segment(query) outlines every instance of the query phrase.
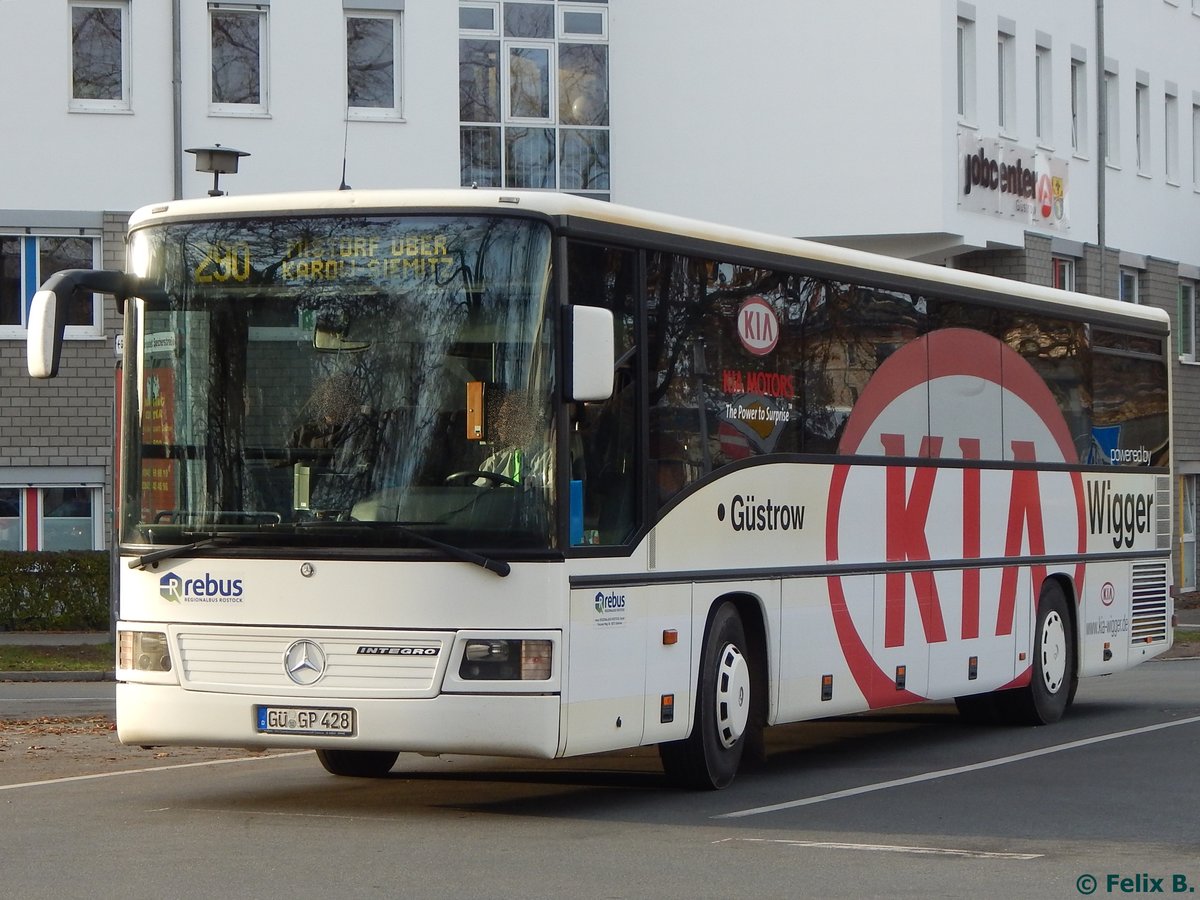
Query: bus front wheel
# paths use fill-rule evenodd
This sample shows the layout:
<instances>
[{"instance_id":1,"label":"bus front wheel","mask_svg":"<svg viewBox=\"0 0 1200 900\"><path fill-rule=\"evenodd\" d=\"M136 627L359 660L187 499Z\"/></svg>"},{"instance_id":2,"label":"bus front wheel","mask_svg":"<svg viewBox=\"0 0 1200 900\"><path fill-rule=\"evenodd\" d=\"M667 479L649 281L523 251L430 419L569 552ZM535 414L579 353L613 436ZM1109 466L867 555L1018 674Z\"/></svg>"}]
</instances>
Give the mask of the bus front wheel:
<instances>
[{"instance_id":1,"label":"bus front wheel","mask_svg":"<svg viewBox=\"0 0 1200 900\"><path fill-rule=\"evenodd\" d=\"M660 744L659 748L664 770L670 779L684 786L702 789L722 789L731 783L740 765L751 725L751 662L747 654L747 642L741 617L732 603L726 601L716 610L706 634L700 668L695 715L690 737L685 740Z\"/></svg>"},{"instance_id":2,"label":"bus front wheel","mask_svg":"<svg viewBox=\"0 0 1200 900\"><path fill-rule=\"evenodd\" d=\"M398 758L398 752L382 751L319 749L316 754L323 767L331 774L340 776L377 778L387 775Z\"/></svg>"}]
</instances>

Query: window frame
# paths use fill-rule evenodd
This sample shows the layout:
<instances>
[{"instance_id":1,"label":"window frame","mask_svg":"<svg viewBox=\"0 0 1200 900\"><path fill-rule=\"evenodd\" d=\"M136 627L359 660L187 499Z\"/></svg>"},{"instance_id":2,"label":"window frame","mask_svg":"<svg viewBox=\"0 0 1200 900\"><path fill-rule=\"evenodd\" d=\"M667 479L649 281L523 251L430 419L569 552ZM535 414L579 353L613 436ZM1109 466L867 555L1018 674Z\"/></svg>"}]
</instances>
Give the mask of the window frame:
<instances>
[{"instance_id":1,"label":"window frame","mask_svg":"<svg viewBox=\"0 0 1200 900\"><path fill-rule=\"evenodd\" d=\"M91 268L98 268L103 256L103 243L101 235L92 233L51 233L33 230L27 233L16 233L9 230L0 233L2 237L16 239L19 243L20 253L19 266L20 272L19 283L20 321L16 323L0 323L0 339L24 339L27 335L29 311L33 296L41 285L53 272L42 272L42 241L48 239L74 238L89 241L92 247ZM91 304L91 322L87 325L67 325L63 337L68 340L91 340L104 337L104 313L103 298L101 294L93 293Z\"/></svg>"},{"instance_id":2,"label":"window frame","mask_svg":"<svg viewBox=\"0 0 1200 900\"><path fill-rule=\"evenodd\" d=\"M1200 323L1197 319L1197 283L1189 279L1181 279L1179 283L1176 327L1177 341L1177 350L1180 362L1195 364L1200 361L1197 356L1197 327Z\"/></svg>"},{"instance_id":3,"label":"window frame","mask_svg":"<svg viewBox=\"0 0 1200 900\"><path fill-rule=\"evenodd\" d=\"M101 113L127 113L132 111L130 81L131 41L130 25L131 17L130 0L72 0L68 4L68 33L70 37L68 50L70 59L70 80L68 109L72 112ZM116 9L120 15L121 96L117 98L95 99L76 96L75 46L74 35L74 11L81 8L97 8Z\"/></svg>"},{"instance_id":4,"label":"window frame","mask_svg":"<svg viewBox=\"0 0 1200 900\"><path fill-rule=\"evenodd\" d=\"M1101 148L1104 158L1104 164L1113 168L1120 168L1121 157L1120 150L1120 81L1118 72L1106 66L1104 74L1105 95L1103 99L1105 106L1105 146Z\"/></svg>"},{"instance_id":5,"label":"window frame","mask_svg":"<svg viewBox=\"0 0 1200 900\"><path fill-rule=\"evenodd\" d=\"M15 490L18 496L18 544L17 551L30 552L51 552L64 549L95 551L105 549L104 486L89 479L85 482L59 483L55 481L16 484L0 481L0 488ZM46 547L46 520L53 517L47 515L47 491L64 489L86 491L90 507L88 518L87 546L75 548ZM66 518L83 519L79 515Z\"/></svg>"},{"instance_id":6,"label":"window frame","mask_svg":"<svg viewBox=\"0 0 1200 900\"><path fill-rule=\"evenodd\" d=\"M1177 92L1167 89L1164 93L1163 107L1164 113L1164 125L1163 130L1165 178L1168 184L1176 185L1180 184L1179 161L1179 105Z\"/></svg>"},{"instance_id":7,"label":"window frame","mask_svg":"<svg viewBox=\"0 0 1200 900\"><path fill-rule=\"evenodd\" d=\"M403 36L403 10L390 10L345 8L343 12L343 21L346 40L344 44L345 55L346 103L347 117L354 120L379 121L395 121L404 119ZM393 102L391 107L356 106L351 103L350 91L349 25L351 19L373 19L390 21L392 25L392 58L393 76L392 80Z\"/></svg>"},{"instance_id":8,"label":"window frame","mask_svg":"<svg viewBox=\"0 0 1200 900\"><path fill-rule=\"evenodd\" d=\"M1137 269L1130 266L1119 266L1118 271L1117 299L1121 301L1140 305L1140 278L1141 272ZM1127 294L1126 285L1132 285L1132 291Z\"/></svg>"},{"instance_id":9,"label":"window frame","mask_svg":"<svg viewBox=\"0 0 1200 900\"><path fill-rule=\"evenodd\" d=\"M1071 143L1073 154L1078 157L1085 157L1089 150L1087 93L1088 81L1086 60L1074 55L1071 60Z\"/></svg>"},{"instance_id":10,"label":"window frame","mask_svg":"<svg viewBox=\"0 0 1200 900\"><path fill-rule=\"evenodd\" d=\"M1151 171L1153 146L1150 129L1150 91L1148 81L1139 76L1135 81L1135 95L1134 99L1135 117L1135 153L1136 171L1138 175L1150 177Z\"/></svg>"},{"instance_id":11,"label":"window frame","mask_svg":"<svg viewBox=\"0 0 1200 900\"><path fill-rule=\"evenodd\" d=\"M460 17L459 22L459 30L460 36L467 35L474 37L499 37L501 25L500 3L496 0L490 0L490 2L460 2L458 8L460 12L464 9L490 10L492 14L492 27L488 29L468 28L463 26Z\"/></svg>"},{"instance_id":12,"label":"window frame","mask_svg":"<svg viewBox=\"0 0 1200 900\"><path fill-rule=\"evenodd\" d=\"M1035 138L1039 146L1049 149L1053 147L1054 116L1053 111L1053 81L1052 72L1053 58L1051 48L1038 43L1035 47L1034 66Z\"/></svg>"},{"instance_id":13,"label":"window frame","mask_svg":"<svg viewBox=\"0 0 1200 900\"><path fill-rule=\"evenodd\" d=\"M956 81L957 97L956 113L959 123L972 126L976 117L976 33L974 20L961 15L957 19L957 77Z\"/></svg>"},{"instance_id":14,"label":"window frame","mask_svg":"<svg viewBox=\"0 0 1200 900\"><path fill-rule=\"evenodd\" d=\"M1076 290L1076 259L1066 256L1052 255L1051 260L1051 286L1057 289L1071 291Z\"/></svg>"},{"instance_id":15,"label":"window frame","mask_svg":"<svg viewBox=\"0 0 1200 900\"><path fill-rule=\"evenodd\" d=\"M247 117L265 117L269 115L269 37L270 25L268 4L250 5L238 3L208 2L208 31L207 52L209 85L208 92L210 116ZM213 33L214 17L215 13L230 13L257 17L259 27L259 41L257 67L258 81L258 103L247 103L219 102L213 99L216 85L213 52Z\"/></svg>"},{"instance_id":16,"label":"window frame","mask_svg":"<svg viewBox=\"0 0 1200 900\"><path fill-rule=\"evenodd\" d=\"M609 38L609 20L607 7L588 4L569 4L561 3L557 5L556 20L556 27L557 35L560 40L572 41L576 40L586 42L607 42ZM597 15L601 21L601 32L585 32L569 31L566 24L567 14L582 14Z\"/></svg>"},{"instance_id":17,"label":"window frame","mask_svg":"<svg viewBox=\"0 0 1200 900\"><path fill-rule=\"evenodd\" d=\"M1017 135L1016 72L1016 37L1002 28L997 33L997 118L999 134L1014 139Z\"/></svg>"}]
</instances>

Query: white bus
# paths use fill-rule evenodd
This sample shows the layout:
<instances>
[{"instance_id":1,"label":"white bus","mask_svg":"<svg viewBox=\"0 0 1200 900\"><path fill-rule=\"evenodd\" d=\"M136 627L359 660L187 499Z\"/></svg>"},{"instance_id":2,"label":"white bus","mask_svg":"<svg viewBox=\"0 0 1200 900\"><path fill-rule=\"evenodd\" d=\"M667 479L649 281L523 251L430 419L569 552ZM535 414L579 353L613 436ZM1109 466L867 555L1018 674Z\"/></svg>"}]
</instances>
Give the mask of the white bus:
<instances>
[{"instance_id":1,"label":"white bus","mask_svg":"<svg viewBox=\"0 0 1200 900\"><path fill-rule=\"evenodd\" d=\"M382 776L405 751L554 758L658 744L667 774L694 787L723 788L769 725L953 697L967 717L1037 724L1059 719L1082 677L1114 673L1163 653L1171 644L1168 317L1154 309L548 193L459 191L310 193L177 201L140 209L129 222L127 273L71 271L52 277L34 299L29 335L31 375L56 373L69 306L95 290L116 294L125 318L118 471L118 735L125 744L311 748L335 775Z\"/></svg>"}]
</instances>

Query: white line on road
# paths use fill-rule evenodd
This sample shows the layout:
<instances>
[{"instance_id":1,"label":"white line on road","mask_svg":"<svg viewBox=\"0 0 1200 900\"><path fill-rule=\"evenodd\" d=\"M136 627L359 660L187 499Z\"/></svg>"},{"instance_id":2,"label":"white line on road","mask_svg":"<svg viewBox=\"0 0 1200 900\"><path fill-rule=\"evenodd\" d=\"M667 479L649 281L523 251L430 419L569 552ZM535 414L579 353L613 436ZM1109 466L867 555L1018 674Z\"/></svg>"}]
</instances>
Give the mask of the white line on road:
<instances>
[{"instance_id":1,"label":"white line on road","mask_svg":"<svg viewBox=\"0 0 1200 900\"><path fill-rule=\"evenodd\" d=\"M304 755L312 751L296 751L291 752L231 759L213 760L104 773L66 777L23 783L0 785L0 791L4 791L107 778L147 774L157 772L207 766L251 762Z\"/></svg>"},{"instance_id":2,"label":"white line on road","mask_svg":"<svg viewBox=\"0 0 1200 900\"><path fill-rule=\"evenodd\" d=\"M951 776L968 773L1115 740L1144 734L1178 726L1200 723L1200 715L1189 718L1103 735L963 766L950 768L800 799L727 813L712 817L717 819L740 818L820 803L934 780Z\"/></svg>"},{"instance_id":3,"label":"white line on road","mask_svg":"<svg viewBox=\"0 0 1200 900\"><path fill-rule=\"evenodd\" d=\"M713 844L739 842L775 844L803 848L810 848L931 855L963 857L975 859L997 859L1026 861L1041 858L1044 854L1028 853L1018 853L948 848L874 844L751 838L727 838L712 842Z\"/></svg>"}]
</instances>

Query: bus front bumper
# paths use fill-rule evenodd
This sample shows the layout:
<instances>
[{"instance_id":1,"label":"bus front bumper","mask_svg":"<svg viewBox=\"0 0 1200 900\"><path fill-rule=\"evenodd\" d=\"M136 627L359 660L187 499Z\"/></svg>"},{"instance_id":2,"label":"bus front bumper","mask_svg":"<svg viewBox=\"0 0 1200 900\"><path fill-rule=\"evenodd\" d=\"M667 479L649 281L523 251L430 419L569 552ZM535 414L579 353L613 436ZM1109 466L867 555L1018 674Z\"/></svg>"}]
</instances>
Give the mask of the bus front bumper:
<instances>
[{"instance_id":1,"label":"bus front bumper","mask_svg":"<svg viewBox=\"0 0 1200 900\"><path fill-rule=\"evenodd\" d=\"M144 746L171 745L264 748L371 750L508 756L547 759L556 757L559 746L560 700L559 695L466 695L444 694L429 699L343 699L324 697L309 703L288 697L185 690L177 685L118 682L116 696L118 738L123 744ZM353 734L343 736L266 733L260 729L260 706L273 709L302 707L353 711Z\"/></svg>"}]
</instances>

